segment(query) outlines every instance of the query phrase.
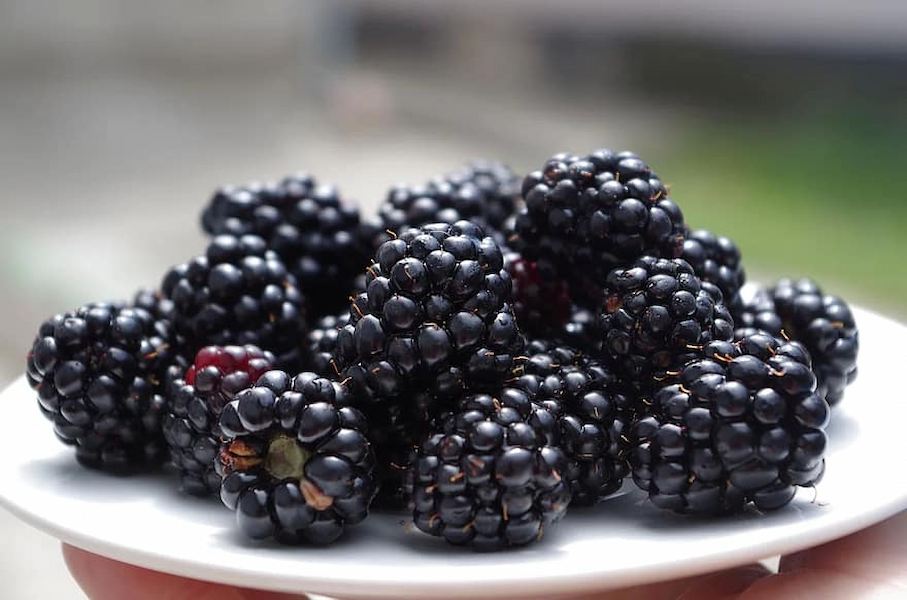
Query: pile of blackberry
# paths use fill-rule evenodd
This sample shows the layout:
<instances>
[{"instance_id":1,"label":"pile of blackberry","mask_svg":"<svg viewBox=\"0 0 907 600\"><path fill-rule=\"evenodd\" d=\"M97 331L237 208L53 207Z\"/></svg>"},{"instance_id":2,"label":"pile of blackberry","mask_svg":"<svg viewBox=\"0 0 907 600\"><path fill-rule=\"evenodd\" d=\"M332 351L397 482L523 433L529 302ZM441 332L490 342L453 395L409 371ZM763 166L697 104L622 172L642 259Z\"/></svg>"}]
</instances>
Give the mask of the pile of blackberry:
<instances>
[{"instance_id":1,"label":"pile of blackberry","mask_svg":"<svg viewBox=\"0 0 907 600\"><path fill-rule=\"evenodd\" d=\"M499 162L475 162L418 187L394 186L373 217L364 217L333 188L299 174L274 183L220 188L201 213L202 228L210 236L204 253L167 270L158 290L141 290L131 303L93 303L43 322L27 357L26 377L57 436L87 466L113 471L142 471L169 461L183 493L219 497L247 538L291 544L330 544L373 510L409 510L416 530L477 550L507 549L537 542L572 508L595 504L607 512L610 498L631 479L657 508L702 515L778 510L822 479L829 414L855 376L859 333L848 305L809 280L782 280L770 288L747 287L741 251L730 238L690 228L661 178L637 154L601 149L586 155L556 154L522 180Z\"/></svg>"}]
</instances>

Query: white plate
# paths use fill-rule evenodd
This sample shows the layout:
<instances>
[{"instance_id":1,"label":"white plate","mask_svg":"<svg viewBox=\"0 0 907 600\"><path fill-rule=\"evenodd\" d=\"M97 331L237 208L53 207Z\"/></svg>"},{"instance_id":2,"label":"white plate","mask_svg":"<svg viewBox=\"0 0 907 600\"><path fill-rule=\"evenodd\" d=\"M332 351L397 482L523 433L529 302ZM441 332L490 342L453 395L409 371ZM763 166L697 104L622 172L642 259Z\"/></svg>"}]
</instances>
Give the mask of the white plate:
<instances>
[{"instance_id":1,"label":"white plate","mask_svg":"<svg viewBox=\"0 0 907 600\"><path fill-rule=\"evenodd\" d=\"M404 514L375 514L330 548L296 548L248 543L234 530L232 514L216 502L182 497L167 474L118 478L78 467L70 450L59 444L22 378L0 395L6 426L0 442L0 502L23 520L77 547L141 566L190 577L265 589L316 593L345 597L398 598L500 596L531 593L539 596L615 588L711 571L809 547L863 528L907 508L907 477L892 478L892 461L903 454L903 423L907 421L907 402L900 395L907 327L863 310L856 310L862 342L858 379L832 416L826 475L816 491L802 489L790 506L769 515L751 514L711 521L687 518L656 510L635 490L588 509L575 509L539 543L524 550L483 555L448 546L409 527Z\"/></svg>"}]
</instances>

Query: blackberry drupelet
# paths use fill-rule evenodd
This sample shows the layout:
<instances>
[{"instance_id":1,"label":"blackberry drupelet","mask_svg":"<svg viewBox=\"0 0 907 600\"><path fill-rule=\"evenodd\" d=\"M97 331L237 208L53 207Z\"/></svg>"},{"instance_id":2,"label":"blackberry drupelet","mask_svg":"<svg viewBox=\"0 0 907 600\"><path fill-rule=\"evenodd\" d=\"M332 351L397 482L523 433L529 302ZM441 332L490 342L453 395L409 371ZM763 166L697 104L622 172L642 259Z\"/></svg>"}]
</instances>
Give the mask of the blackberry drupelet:
<instances>
[{"instance_id":1,"label":"blackberry drupelet","mask_svg":"<svg viewBox=\"0 0 907 600\"><path fill-rule=\"evenodd\" d=\"M29 384L37 391L39 407L43 415L53 422L56 435L63 443L74 446L77 458L83 465L112 471L126 471L159 464L167 454L160 423L164 402L162 390L166 369L180 360L172 345L169 324L166 320L157 319L143 307L128 307L119 303L92 303L73 311L54 316L43 323L28 355L26 373Z\"/></svg>"},{"instance_id":2,"label":"blackberry drupelet","mask_svg":"<svg viewBox=\"0 0 907 600\"><path fill-rule=\"evenodd\" d=\"M312 315L316 317L335 313L345 306L355 278L366 266L372 250L370 243L375 234L367 223L362 222L358 208L341 197L335 187L319 184L309 175L301 174L287 177L277 183L222 188L216 192L201 216L203 228L211 235L228 234L237 236L252 234L262 237L277 254L296 278L300 288L305 293Z\"/></svg>"},{"instance_id":3,"label":"blackberry drupelet","mask_svg":"<svg viewBox=\"0 0 907 600\"><path fill-rule=\"evenodd\" d=\"M751 296L747 298L740 297L740 301L732 304L730 308L735 325L735 338L741 338L761 331L777 337L781 336L784 327L780 317L776 311L774 302L770 290L759 286Z\"/></svg>"},{"instance_id":4,"label":"blackberry drupelet","mask_svg":"<svg viewBox=\"0 0 907 600\"><path fill-rule=\"evenodd\" d=\"M301 348L306 332L304 300L293 276L274 252L268 249L263 239L252 235L235 236L222 234L212 239L204 255L172 268L162 282L163 298L173 301L173 324L176 332L184 341L186 354L193 356L200 348L210 345L255 345L274 354L280 367L295 368L301 363Z\"/></svg>"},{"instance_id":5,"label":"blackberry drupelet","mask_svg":"<svg viewBox=\"0 0 907 600\"><path fill-rule=\"evenodd\" d=\"M418 529L457 545L470 545L479 550L492 550L532 543L541 537L545 529L562 517L570 501L570 491L565 479L567 459L551 438L555 427L553 416L543 407L530 401L529 394L517 388L504 388L495 395L481 394L468 396L461 400L457 413L447 418L443 432L430 436L419 449L414 468L413 519Z\"/></svg>"},{"instance_id":6,"label":"blackberry drupelet","mask_svg":"<svg viewBox=\"0 0 907 600\"><path fill-rule=\"evenodd\" d=\"M236 512L237 525L251 539L273 538L282 543L328 544L337 539L346 528L365 519L376 488L373 473L374 461L363 414L347 405L346 394L341 385L311 373L302 373L293 377L281 371L269 371L261 376L255 385L238 393L224 409L219 423L224 437L217 462L222 475L221 498L225 505Z\"/></svg>"},{"instance_id":7,"label":"blackberry drupelet","mask_svg":"<svg viewBox=\"0 0 907 600\"><path fill-rule=\"evenodd\" d=\"M507 268L511 276L512 284L513 309L521 330L532 336L549 337L553 331L557 331L567 324L571 316L571 300L567 283L559 279L543 277L536 263L515 255L507 260Z\"/></svg>"},{"instance_id":8,"label":"blackberry drupelet","mask_svg":"<svg viewBox=\"0 0 907 600\"><path fill-rule=\"evenodd\" d=\"M701 351L702 346L713 340L732 340L734 322L722 301L722 294L714 285L700 281L689 264L681 259L661 259L644 256L627 269L616 269L608 275L604 292L604 300L599 323L603 338L603 352L614 359L624 379L633 383L642 392L648 391L671 372L676 371Z\"/></svg>"},{"instance_id":9,"label":"blackberry drupelet","mask_svg":"<svg viewBox=\"0 0 907 600\"><path fill-rule=\"evenodd\" d=\"M602 357L603 336L599 324L599 319L596 312L573 305L569 320L555 339L590 356L597 357Z\"/></svg>"},{"instance_id":10,"label":"blackberry drupelet","mask_svg":"<svg viewBox=\"0 0 907 600\"><path fill-rule=\"evenodd\" d=\"M343 371L341 378L348 381L357 403L375 423L375 434L393 441L377 445L380 472L391 475L401 473L390 462L398 459L434 419L453 408L453 403L465 393L495 389L509 376L515 359L523 345L509 302L511 283L499 247L474 224L464 221L453 224L436 224L402 232L398 238L387 241L377 251L375 264L369 268L367 290L352 301L350 324L339 331L337 354L355 353L355 361ZM383 481L384 490L394 496L401 480ZM385 422L393 430L383 431ZM385 448L395 449L386 456Z\"/></svg>"},{"instance_id":11,"label":"blackberry drupelet","mask_svg":"<svg viewBox=\"0 0 907 600\"><path fill-rule=\"evenodd\" d=\"M454 223L461 220L470 220L479 225L500 244L504 241L503 233L507 227L507 221L513 217L520 203L518 178L507 166L496 162L475 161L461 169L433 179L423 186L395 186L389 192L386 200L379 209L379 218L383 229L398 232L406 228L417 227L434 223Z\"/></svg>"},{"instance_id":12,"label":"blackberry drupelet","mask_svg":"<svg viewBox=\"0 0 907 600\"><path fill-rule=\"evenodd\" d=\"M556 274L569 283L574 300L589 308L594 308L599 299L599 291L611 269L624 266L643 255L671 258L679 257L683 251L684 220L678 205L668 197L667 188L649 166L633 153L602 149L583 157L569 154L558 154L549 159L542 169L526 176L521 187L526 208L516 217L514 247L528 260L537 261L544 274Z\"/></svg>"},{"instance_id":13,"label":"blackberry drupelet","mask_svg":"<svg viewBox=\"0 0 907 600\"><path fill-rule=\"evenodd\" d=\"M857 374L857 359L859 347L859 336L856 324L848 304L840 297L824 294L821 289L813 280L803 278L798 280L783 279L776 283L772 291L775 308L782 322L786 333L795 340L802 342L810 353L819 383L819 391L832 406L842 399L846 386L854 380Z\"/></svg>"},{"instance_id":14,"label":"blackberry drupelet","mask_svg":"<svg viewBox=\"0 0 907 600\"><path fill-rule=\"evenodd\" d=\"M690 264L699 278L716 286L720 289L728 306L732 305L745 281L745 272L742 265L740 251L734 242L729 238L717 235L709 231L701 230L687 230L684 241L682 258Z\"/></svg>"},{"instance_id":15,"label":"blackberry drupelet","mask_svg":"<svg viewBox=\"0 0 907 600\"><path fill-rule=\"evenodd\" d=\"M307 351L310 370L324 377L336 377L348 364L338 348L340 330L349 325L349 316L346 312L339 315L328 315L318 320L309 332L307 338Z\"/></svg>"},{"instance_id":16,"label":"blackberry drupelet","mask_svg":"<svg viewBox=\"0 0 907 600\"><path fill-rule=\"evenodd\" d=\"M714 514L739 511L749 502L762 511L781 508L793 499L797 486L811 487L819 481L824 471L825 428L829 417L829 407L817 390L808 352L799 344L758 332L731 343L717 340L706 345L702 358L687 363L674 382L660 389L652 398L651 415L640 420L633 429L631 459L634 480L656 506L679 512Z\"/></svg>"},{"instance_id":17,"label":"blackberry drupelet","mask_svg":"<svg viewBox=\"0 0 907 600\"><path fill-rule=\"evenodd\" d=\"M557 420L558 444L567 457L567 467L563 474L572 491L572 504L590 505L619 490L629 471L627 459L629 448L628 434L636 412L634 397L625 393L624 386L607 366L570 348L534 340L527 349L528 358L515 370L515 380L508 382L509 386L524 390L534 403L544 406Z\"/></svg>"},{"instance_id":18,"label":"blackberry drupelet","mask_svg":"<svg viewBox=\"0 0 907 600\"><path fill-rule=\"evenodd\" d=\"M172 462L179 472L182 492L201 496L215 493L220 489L221 478L214 468L221 434L218 421L225 405L233 400L236 393L252 385L262 373L273 368L275 357L270 353L250 345L246 346L208 346L198 351L193 364L167 386L167 410L163 418L163 433L169 448Z\"/></svg>"}]
</instances>

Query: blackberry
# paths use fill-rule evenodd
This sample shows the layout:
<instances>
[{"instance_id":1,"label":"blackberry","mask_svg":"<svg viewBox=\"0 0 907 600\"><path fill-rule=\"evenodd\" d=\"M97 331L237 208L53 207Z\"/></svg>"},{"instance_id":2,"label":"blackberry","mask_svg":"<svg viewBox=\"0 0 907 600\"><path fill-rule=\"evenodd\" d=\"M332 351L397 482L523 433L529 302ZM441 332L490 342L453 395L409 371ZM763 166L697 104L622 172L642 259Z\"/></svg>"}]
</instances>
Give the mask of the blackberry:
<instances>
[{"instance_id":1,"label":"blackberry","mask_svg":"<svg viewBox=\"0 0 907 600\"><path fill-rule=\"evenodd\" d=\"M379 210L379 218L383 229L398 232L405 228L422 226L434 223L454 223L461 220L469 220L478 224L499 243L503 243L507 222L516 212L520 202L518 177L506 166L498 162L475 161L458 170L430 180L426 185L413 187L400 185L393 187Z\"/></svg>"},{"instance_id":2,"label":"blackberry","mask_svg":"<svg viewBox=\"0 0 907 600\"><path fill-rule=\"evenodd\" d=\"M202 347L210 345L254 345L274 353L279 365L294 369L301 361L300 350L306 331L304 301L293 276L274 252L268 249L263 239L252 235L219 235L212 239L205 254L172 268L162 282L162 296L173 303L173 324L176 332L183 340L185 353L192 356Z\"/></svg>"},{"instance_id":3,"label":"blackberry","mask_svg":"<svg viewBox=\"0 0 907 600\"><path fill-rule=\"evenodd\" d=\"M552 330L556 331L568 323L571 315L571 300L567 283L557 278L543 276L536 262L513 256L506 264L513 283L513 309L522 330L530 335L547 337Z\"/></svg>"},{"instance_id":4,"label":"blackberry","mask_svg":"<svg viewBox=\"0 0 907 600\"><path fill-rule=\"evenodd\" d=\"M824 473L825 427L829 418L829 407L817 390L808 353L802 345L758 332L734 342L716 341L706 345L702 357L685 365L675 382L662 388L652 397L651 415L640 420L634 428L631 458L634 482L649 494L650 500L659 507L680 512L711 514L740 511L748 502L763 511L781 508L793 499L797 486L814 486Z\"/></svg>"},{"instance_id":5,"label":"blackberry","mask_svg":"<svg viewBox=\"0 0 907 600\"><path fill-rule=\"evenodd\" d=\"M700 281L689 264L681 259L661 259L644 256L627 269L616 269L608 275L604 292L604 303L599 322L603 337L603 352L615 360L624 378L634 382L643 393L698 354L703 345L714 340L731 340L733 333L733 320L723 303L721 291L710 283Z\"/></svg>"},{"instance_id":6,"label":"blackberry","mask_svg":"<svg viewBox=\"0 0 907 600\"><path fill-rule=\"evenodd\" d=\"M785 334L802 343L812 356L814 369L819 382L819 392L831 406L835 406L844 396L844 389L857 377L857 358L860 348L859 332L847 302L837 296L825 294L815 281L804 279L781 279L770 291L771 299L757 299L747 304L742 311L748 316L753 314L753 326L778 335L782 327ZM768 311L769 303L774 304L774 314Z\"/></svg>"},{"instance_id":7,"label":"blackberry","mask_svg":"<svg viewBox=\"0 0 907 600\"><path fill-rule=\"evenodd\" d=\"M742 265L740 251L734 242L729 238L717 235L709 231L700 229L686 232L684 241L682 258L688 262L701 280L711 283L720 289L726 302L730 305L738 295L740 289L745 281L745 272Z\"/></svg>"},{"instance_id":8,"label":"blackberry","mask_svg":"<svg viewBox=\"0 0 907 600\"><path fill-rule=\"evenodd\" d=\"M515 224L515 249L530 261L539 261L542 272L558 274L571 285L573 300L593 309L599 299L599 291L611 269L624 266L643 255L670 258L680 257L683 249L684 220L678 205L668 197L667 188L649 166L633 153L602 149L585 156L558 154L550 158L541 169L526 176L521 187L526 208L517 216Z\"/></svg>"},{"instance_id":9,"label":"blackberry","mask_svg":"<svg viewBox=\"0 0 907 600\"><path fill-rule=\"evenodd\" d=\"M386 242L377 250L375 264L369 269L367 290L356 297L351 307L350 324L340 330L337 344L341 362L346 362L350 353L355 358L340 376L348 381L358 405L370 415L384 412L388 417L375 417L375 436L382 435L393 443L378 444L380 472L392 475L401 472L389 462L410 446L434 418L453 408L453 402L465 393L497 388L509 375L515 358L523 345L510 305L510 276L504 268L500 249L478 226L464 221L453 224L438 224L403 231L398 238ZM392 495L402 482L396 477L381 484ZM400 450L384 454L384 447ZM385 422L391 429L384 432Z\"/></svg>"},{"instance_id":10,"label":"blackberry","mask_svg":"<svg viewBox=\"0 0 907 600\"><path fill-rule=\"evenodd\" d=\"M65 444L74 446L77 459L84 465L110 471L125 471L160 464L166 453L160 423L164 403L162 384L167 368L180 362L172 347L169 322L157 319L146 308L126 306L122 303L93 303L46 320L40 327L27 359L27 381L37 391L39 408L44 416L53 422L56 435Z\"/></svg>"},{"instance_id":11,"label":"blackberry","mask_svg":"<svg viewBox=\"0 0 907 600\"><path fill-rule=\"evenodd\" d=\"M570 491L565 480L567 460L563 453L550 439L554 419L545 408L530 401L529 394L516 388L505 388L494 396L487 394L469 395L461 401L456 414L447 419L443 431L428 438L419 450L414 467L413 518L418 529L457 545L471 545L478 550L493 550L505 547L526 545L539 539L546 528L562 517L570 501Z\"/></svg>"},{"instance_id":12,"label":"blackberry","mask_svg":"<svg viewBox=\"0 0 907 600\"><path fill-rule=\"evenodd\" d=\"M339 315L330 315L320 318L308 333L306 350L310 361L309 368L314 372L322 376L331 377L338 375L342 369L346 367L347 363L340 359L341 354L338 349L338 341L340 330L349 324L349 316L346 312Z\"/></svg>"},{"instance_id":13,"label":"blackberry","mask_svg":"<svg viewBox=\"0 0 907 600\"><path fill-rule=\"evenodd\" d=\"M362 222L358 208L341 197L335 187L319 184L310 175L301 174L287 177L278 183L254 184L238 187L225 187L217 191L202 214L202 226L211 235L227 234L238 236L253 234L264 238L270 250L274 250L297 280L299 288L305 293L312 315L316 317L336 313L345 305L355 278L367 264L371 249L369 241L374 235L367 224Z\"/></svg>"},{"instance_id":14,"label":"blackberry","mask_svg":"<svg viewBox=\"0 0 907 600\"><path fill-rule=\"evenodd\" d=\"M366 519L375 488L373 473L374 461L363 414L347 405L346 393L339 384L311 373L301 373L293 378L283 371L269 371L262 375L255 385L238 393L224 409L219 422L223 435L218 464L222 476L221 499L227 507L235 511L239 528L251 539L273 538L282 543L328 544L337 539L347 527Z\"/></svg>"},{"instance_id":15,"label":"blackberry","mask_svg":"<svg viewBox=\"0 0 907 600\"><path fill-rule=\"evenodd\" d=\"M545 407L557 419L558 443L568 459L566 468L563 474L572 491L572 504L590 505L619 490L629 471L627 456L629 448L628 433L636 412L634 398L624 392L622 384L609 368L599 361L586 357L572 348L536 341L527 348L528 357L515 371L516 379L507 385L527 391L532 401Z\"/></svg>"},{"instance_id":16,"label":"blackberry","mask_svg":"<svg viewBox=\"0 0 907 600\"><path fill-rule=\"evenodd\" d=\"M168 407L163 419L163 433L170 450L171 460L179 472L182 491L201 496L218 492L221 480L214 467L221 433L218 422L223 408L237 393L253 384L261 374L273 367L275 360L273 355L254 346L208 346L198 352L192 365L169 384L167 392Z\"/></svg>"}]
</instances>

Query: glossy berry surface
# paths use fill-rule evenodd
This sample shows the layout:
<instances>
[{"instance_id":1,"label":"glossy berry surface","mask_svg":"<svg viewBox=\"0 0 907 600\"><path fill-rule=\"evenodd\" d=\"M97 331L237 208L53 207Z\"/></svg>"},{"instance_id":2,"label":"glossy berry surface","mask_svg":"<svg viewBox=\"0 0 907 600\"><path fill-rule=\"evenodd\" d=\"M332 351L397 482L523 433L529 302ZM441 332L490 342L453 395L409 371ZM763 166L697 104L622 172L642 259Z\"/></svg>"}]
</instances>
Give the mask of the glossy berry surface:
<instances>
[{"instance_id":1,"label":"glossy berry surface","mask_svg":"<svg viewBox=\"0 0 907 600\"><path fill-rule=\"evenodd\" d=\"M162 385L168 366L178 364L180 359L173 351L170 326L167 321L158 319L146 309L115 303L94 303L50 318L41 325L28 356L26 372L28 383L37 391L39 408L44 416L53 422L56 435L63 443L74 446L77 459L85 465L111 471L126 471L159 464L167 453L161 431L161 419L163 407Z\"/></svg>"},{"instance_id":2,"label":"glossy berry surface","mask_svg":"<svg viewBox=\"0 0 907 600\"><path fill-rule=\"evenodd\" d=\"M414 524L421 530L456 545L470 545L479 551L531 544L541 538L545 530L563 516L570 501L570 490L565 480L566 458L552 438L554 422L547 410L531 401L527 393L515 388L505 388L495 395L481 394L466 396L448 419L442 432L431 436L420 448L414 466L413 514Z\"/></svg>"},{"instance_id":3,"label":"glossy berry surface","mask_svg":"<svg viewBox=\"0 0 907 600\"><path fill-rule=\"evenodd\" d=\"M527 358L515 369L515 378L507 385L525 391L534 403L541 404L556 421L556 440L568 460L563 475L571 490L573 505L590 505L619 490L629 471L627 459L629 447L628 433L637 412L635 397L627 393L624 385L606 365L571 348L534 340L527 348Z\"/></svg>"},{"instance_id":4,"label":"glossy berry surface","mask_svg":"<svg viewBox=\"0 0 907 600\"><path fill-rule=\"evenodd\" d=\"M349 324L349 313L343 313L339 315L330 315L323 317L316 322L308 333L306 341L309 366L309 370L326 377L337 377L348 364L348 357L338 348L340 331Z\"/></svg>"},{"instance_id":5,"label":"glossy berry surface","mask_svg":"<svg viewBox=\"0 0 907 600\"><path fill-rule=\"evenodd\" d=\"M181 489L186 493L200 496L215 493L220 489L221 478L214 468L220 437L219 419L223 409L239 391L251 386L263 373L273 368L275 359L272 354L251 346L204 347L197 353L193 364L167 386L167 410L163 418L163 433L169 448L172 462L179 472Z\"/></svg>"},{"instance_id":6,"label":"glossy berry surface","mask_svg":"<svg viewBox=\"0 0 907 600\"><path fill-rule=\"evenodd\" d=\"M742 265L740 252L736 244L729 238L717 235L707 230L699 229L686 232L684 241L682 258L690 264L699 278L716 286L721 290L724 299L729 306L736 297L745 281L745 272Z\"/></svg>"},{"instance_id":7,"label":"glossy berry surface","mask_svg":"<svg viewBox=\"0 0 907 600\"><path fill-rule=\"evenodd\" d=\"M227 234L238 236L253 234L265 240L269 249L275 252L294 276L307 299L312 317L335 313L345 307L354 280L367 265L371 249L369 243L374 234L370 225L362 221L357 207L339 194L335 186L319 185L313 177L304 173L285 177L281 182L224 187L216 192L202 214L202 224L205 231L213 235Z\"/></svg>"},{"instance_id":8,"label":"glossy berry surface","mask_svg":"<svg viewBox=\"0 0 907 600\"><path fill-rule=\"evenodd\" d=\"M253 235L236 236L220 235L212 239L205 254L172 268L162 282L163 297L173 302L173 323L176 333L184 340L186 353L193 355L202 347L210 345L253 345L273 353L280 366L297 367L301 361L300 350L306 331L304 299L298 288L294 277L275 253L268 249L263 239Z\"/></svg>"},{"instance_id":9,"label":"glossy berry surface","mask_svg":"<svg viewBox=\"0 0 907 600\"><path fill-rule=\"evenodd\" d=\"M843 399L845 388L857 377L857 360L859 349L859 332L848 304L840 297L825 294L814 281L807 279L782 279L771 288L760 288L733 310L738 337L761 330L777 336L786 336L802 343L810 353L818 382L818 391L832 407Z\"/></svg>"},{"instance_id":10,"label":"glossy berry surface","mask_svg":"<svg viewBox=\"0 0 907 600\"><path fill-rule=\"evenodd\" d=\"M483 161L475 161L460 169L435 178L421 186L397 185L390 190L385 201L379 208L379 218L382 229L400 233L403 229L438 223L454 223L461 220L469 220L479 225L499 243L503 242L503 235L507 222L515 213L520 202L518 177L502 163Z\"/></svg>"},{"instance_id":11,"label":"glossy berry surface","mask_svg":"<svg viewBox=\"0 0 907 600\"><path fill-rule=\"evenodd\" d=\"M525 208L516 219L514 246L528 260L539 261L545 272L558 272L570 285L573 299L592 309L599 299L598 293L609 272L644 255L673 258L681 256L684 237L684 221L679 207L669 196L665 185L646 163L633 153L602 149L585 156L558 154L550 158L541 169L526 176L522 185Z\"/></svg>"},{"instance_id":12,"label":"glossy berry surface","mask_svg":"<svg viewBox=\"0 0 907 600\"><path fill-rule=\"evenodd\" d=\"M391 462L420 437L428 423L447 410L466 392L497 388L510 374L515 358L523 345L510 305L511 284L499 246L476 225L465 221L454 224L436 224L405 231L380 246L368 274L367 290L353 299L349 325L340 330L338 345L342 352L353 351L356 360L342 372L341 379L348 380L356 402L375 423L392 422L394 430L408 432L402 439L389 430L386 437L397 442L377 447L379 462L383 473L394 474ZM384 490L394 487L394 482L384 482Z\"/></svg>"},{"instance_id":13,"label":"glossy berry surface","mask_svg":"<svg viewBox=\"0 0 907 600\"><path fill-rule=\"evenodd\" d=\"M758 332L731 343L722 341L706 344L702 357L687 364L673 382L657 391L652 398L651 415L640 420L633 429L631 460L634 480L656 506L674 511L707 514L737 512L750 503L764 511L781 508L792 500L798 486L809 487L819 482L824 471L825 427L829 418L829 406L816 391L816 377L810 368L809 353L799 344Z\"/></svg>"},{"instance_id":14,"label":"glossy berry surface","mask_svg":"<svg viewBox=\"0 0 907 600\"><path fill-rule=\"evenodd\" d=\"M376 489L373 475L374 459L363 414L347 405L345 392L340 384L310 373L302 373L293 377L282 371L269 371L262 375L255 385L238 393L221 414L220 425L223 437L217 464L223 479L220 492L223 503L235 512L238 526L245 535L253 539L273 539L286 544L329 544L341 536L345 529L365 519Z\"/></svg>"},{"instance_id":15,"label":"glossy berry surface","mask_svg":"<svg viewBox=\"0 0 907 600\"><path fill-rule=\"evenodd\" d=\"M722 301L721 292L713 285L700 281L689 264L681 259L662 259L644 256L627 269L616 269L609 274L605 286L599 324L603 338L603 352L614 359L622 371L621 375L644 391L693 358L709 342L715 340L731 340L733 333L733 321Z\"/></svg>"}]
</instances>

